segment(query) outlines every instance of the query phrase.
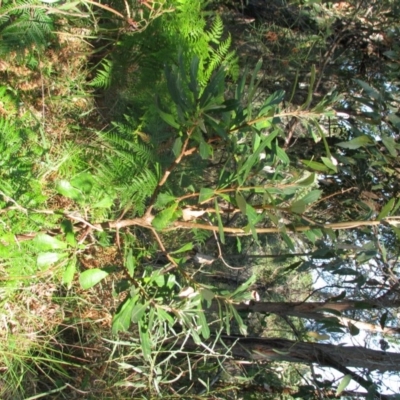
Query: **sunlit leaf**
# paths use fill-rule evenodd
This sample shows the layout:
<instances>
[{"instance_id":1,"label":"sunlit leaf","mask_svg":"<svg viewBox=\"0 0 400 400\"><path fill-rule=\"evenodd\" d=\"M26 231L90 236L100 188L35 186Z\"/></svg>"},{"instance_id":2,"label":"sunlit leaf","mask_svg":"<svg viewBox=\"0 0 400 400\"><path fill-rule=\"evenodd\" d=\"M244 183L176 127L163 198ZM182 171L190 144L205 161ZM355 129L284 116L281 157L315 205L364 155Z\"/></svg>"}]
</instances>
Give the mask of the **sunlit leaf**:
<instances>
[{"instance_id":1,"label":"sunlit leaf","mask_svg":"<svg viewBox=\"0 0 400 400\"><path fill-rule=\"evenodd\" d=\"M69 261L66 267L62 276L62 280L63 284L67 285L67 288L70 289L72 285L72 283L76 270L76 258L74 257L69 260Z\"/></svg>"},{"instance_id":2,"label":"sunlit leaf","mask_svg":"<svg viewBox=\"0 0 400 400\"><path fill-rule=\"evenodd\" d=\"M93 208L110 208L113 204L114 202L113 198L107 195L105 195L102 199L97 202L93 204Z\"/></svg>"},{"instance_id":3,"label":"sunlit leaf","mask_svg":"<svg viewBox=\"0 0 400 400\"><path fill-rule=\"evenodd\" d=\"M83 193L88 194L90 193L95 183L93 176L89 173L85 172L75 176L70 182L72 186L78 189Z\"/></svg>"},{"instance_id":4,"label":"sunlit leaf","mask_svg":"<svg viewBox=\"0 0 400 400\"><path fill-rule=\"evenodd\" d=\"M149 304L149 302L147 302L143 304L139 303L136 303L132 309L131 316L131 320L133 323L137 323L142 317L146 311L147 308Z\"/></svg>"},{"instance_id":5,"label":"sunlit leaf","mask_svg":"<svg viewBox=\"0 0 400 400\"><path fill-rule=\"evenodd\" d=\"M81 201L83 199L81 191L72 186L71 183L65 180L61 180L57 182L56 187L56 191L62 195L77 201Z\"/></svg>"},{"instance_id":6,"label":"sunlit leaf","mask_svg":"<svg viewBox=\"0 0 400 400\"><path fill-rule=\"evenodd\" d=\"M97 284L110 274L109 273L109 272L103 269L95 268L94 268L82 272L80 275L79 280L81 287L85 290L89 289Z\"/></svg>"},{"instance_id":7,"label":"sunlit leaf","mask_svg":"<svg viewBox=\"0 0 400 400\"><path fill-rule=\"evenodd\" d=\"M316 171L323 172L329 172L329 168L327 167L322 163L317 162L312 160L301 160L302 163L308 168L310 168Z\"/></svg>"},{"instance_id":8,"label":"sunlit leaf","mask_svg":"<svg viewBox=\"0 0 400 400\"><path fill-rule=\"evenodd\" d=\"M213 189L205 188L201 188L199 196L199 202L200 204L208 200L214 196L214 191Z\"/></svg>"},{"instance_id":9,"label":"sunlit leaf","mask_svg":"<svg viewBox=\"0 0 400 400\"><path fill-rule=\"evenodd\" d=\"M341 142L336 144L337 146L348 149L357 149L361 147L366 146L373 144L372 140L369 136L365 135L361 135L349 141L345 142Z\"/></svg>"},{"instance_id":10,"label":"sunlit leaf","mask_svg":"<svg viewBox=\"0 0 400 400\"><path fill-rule=\"evenodd\" d=\"M38 257L37 258L37 266L40 267L46 267L51 265L68 256L68 253L47 252L43 253L39 253Z\"/></svg>"},{"instance_id":11,"label":"sunlit leaf","mask_svg":"<svg viewBox=\"0 0 400 400\"><path fill-rule=\"evenodd\" d=\"M393 208L393 207L395 203L395 198L393 198L389 200L382 209L377 218L377 220L381 220L388 216Z\"/></svg>"},{"instance_id":12,"label":"sunlit leaf","mask_svg":"<svg viewBox=\"0 0 400 400\"><path fill-rule=\"evenodd\" d=\"M246 201L242 194L240 192L236 192L235 198L236 196L236 202L241 212L245 215L246 215Z\"/></svg>"},{"instance_id":13,"label":"sunlit leaf","mask_svg":"<svg viewBox=\"0 0 400 400\"><path fill-rule=\"evenodd\" d=\"M177 208L178 204L173 204L173 205L167 208L160 212L153 218L152 222L152 226L158 230L161 230L165 228L172 222L175 212Z\"/></svg>"},{"instance_id":14,"label":"sunlit leaf","mask_svg":"<svg viewBox=\"0 0 400 400\"><path fill-rule=\"evenodd\" d=\"M323 157L321 157L322 162L330 169L334 171L335 172L337 172L337 165L335 165L331 158Z\"/></svg>"},{"instance_id":15,"label":"sunlit leaf","mask_svg":"<svg viewBox=\"0 0 400 400\"><path fill-rule=\"evenodd\" d=\"M42 233L37 235L33 241L33 242L37 249L42 250L47 250L64 249L68 247L66 242L61 241L52 236Z\"/></svg>"},{"instance_id":16,"label":"sunlit leaf","mask_svg":"<svg viewBox=\"0 0 400 400\"><path fill-rule=\"evenodd\" d=\"M124 302L117 311L113 318L112 327L112 332L115 334L121 331L127 331L131 324L131 317L133 308L136 304L137 298L128 297Z\"/></svg>"},{"instance_id":17,"label":"sunlit leaf","mask_svg":"<svg viewBox=\"0 0 400 400\"><path fill-rule=\"evenodd\" d=\"M218 223L219 236L220 236L221 243L225 244L225 237L222 220L221 217L219 210L219 206L216 198L215 200L215 204L216 216Z\"/></svg>"},{"instance_id":18,"label":"sunlit leaf","mask_svg":"<svg viewBox=\"0 0 400 400\"><path fill-rule=\"evenodd\" d=\"M336 396L339 396L345 389L349 384L352 378L351 375L347 374L349 375L345 375L341 381L336 391Z\"/></svg>"}]
</instances>

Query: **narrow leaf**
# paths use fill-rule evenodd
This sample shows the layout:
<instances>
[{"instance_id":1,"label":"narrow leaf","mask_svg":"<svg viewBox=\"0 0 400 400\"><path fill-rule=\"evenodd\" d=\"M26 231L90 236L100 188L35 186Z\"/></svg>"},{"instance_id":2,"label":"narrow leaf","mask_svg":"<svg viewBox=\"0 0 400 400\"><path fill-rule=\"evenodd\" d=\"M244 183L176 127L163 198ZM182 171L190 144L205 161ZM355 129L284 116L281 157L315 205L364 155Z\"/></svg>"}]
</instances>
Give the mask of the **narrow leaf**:
<instances>
[{"instance_id":1,"label":"narrow leaf","mask_svg":"<svg viewBox=\"0 0 400 400\"><path fill-rule=\"evenodd\" d=\"M76 259L75 257L70 260L69 261L63 274L62 279L63 284L67 285L67 288L70 289L72 285L72 283L76 270Z\"/></svg>"},{"instance_id":2,"label":"narrow leaf","mask_svg":"<svg viewBox=\"0 0 400 400\"><path fill-rule=\"evenodd\" d=\"M340 395L349 384L352 378L350 374L344 376L339 385L336 392L336 396Z\"/></svg>"},{"instance_id":3,"label":"narrow leaf","mask_svg":"<svg viewBox=\"0 0 400 400\"><path fill-rule=\"evenodd\" d=\"M130 326L131 322L131 317L133 308L138 298L131 297L126 299L117 312L114 316L112 324L112 332L115 334L121 331L127 331Z\"/></svg>"},{"instance_id":4,"label":"narrow leaf","mask_svg":"<svg viewBox=\"0 0 400 400\"><path fill-rule=\"evenodd\" d=\"M349 141L345 142L341 142L336 144L337 146L348 149L357 149L363 146L367 146L373 144L372 140L369 136L365 135L361 135Z\"/></svg>"},{"instance_id":5,"label":"narrow leaf","mask_svg":"<svg viewBox=\"0 0 400 400\"><path fill-rule=\"evenodd\" d=\"M149 302L143 303L145 304L138 303L132 308L131 319L132 322L135 323L139 322L144 314L149 304Z\"/></svg>"},{"instance_id":6,"label":"narrow leaf","mask_svg":"<svg viewBox=\"0 0 400 400\"><path fill-rule=\"evenodd\" d=\"M139 322L139 333L141 344L143 355L143 357L147 360L149 360L151 356L151 345L150 336L148 331L144 325L143 327L143 323Z\"/></svg>"},{"instance_id":7,"label":"narrow leaf","mask_svg":"<svg viewBox=\"0 0 400 400\"><path fill-rule=\"evenodd\" d=\"M382 209L377 218L379 220L381 220L389 215L395 203L395 198L393 198L389 200Z\"/></svg>"},{"instance_id":8,"label":"narrow leaf","mask_svg":"<svg viewBox=\"0 0 400 400\"><path fill-rule=\"evenodd\" d=\"M219 234L221 242L221 243L225 244L225 238L221 216L219 210L219 206L216 198L215 200L215 204L216 216L218 223Z\"/></svg>"},{"instance_id":9,"label":"narrow leaf","mask_svg":"<svg viewBox=\"0 0 400 400\"><path fill-rule=\"evenodd\" d=\"M244 215L246 215L246 201L242 194L240 192L236 192L236 201L239 208Z\"/></svg>"}]
</instances>

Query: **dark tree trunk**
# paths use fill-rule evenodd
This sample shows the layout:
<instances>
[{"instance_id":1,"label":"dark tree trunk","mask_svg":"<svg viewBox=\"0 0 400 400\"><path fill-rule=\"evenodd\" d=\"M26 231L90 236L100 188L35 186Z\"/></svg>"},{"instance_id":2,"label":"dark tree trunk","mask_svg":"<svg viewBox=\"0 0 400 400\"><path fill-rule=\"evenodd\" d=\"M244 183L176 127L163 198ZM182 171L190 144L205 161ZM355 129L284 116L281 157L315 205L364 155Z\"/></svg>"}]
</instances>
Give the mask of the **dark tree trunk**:
<instances>
[{"instance_id":1,"label":"dark tree trunk","mask_svg":"<svg viewBox=\"0 0 400 400\"><path fill-rule=\"evenodd\" d=\"M392 371L396 371L400 372L400 353L378 351L356 346L340 346L329 344L305 342L298 342L290 340L277 338L244 337L236 336L222 336L221 338L224 344L218 343L212 347L214 351L225 354L230 352L234 358L248 359L255 361L282 361L303 363L310 364L317 364L321 366L334 368L340 371L348 367L368 369L369 371L377 370L381 372ZM188 340L184 347L193 349L199 347L193 342Z\"/></svg>"}]
</instances>

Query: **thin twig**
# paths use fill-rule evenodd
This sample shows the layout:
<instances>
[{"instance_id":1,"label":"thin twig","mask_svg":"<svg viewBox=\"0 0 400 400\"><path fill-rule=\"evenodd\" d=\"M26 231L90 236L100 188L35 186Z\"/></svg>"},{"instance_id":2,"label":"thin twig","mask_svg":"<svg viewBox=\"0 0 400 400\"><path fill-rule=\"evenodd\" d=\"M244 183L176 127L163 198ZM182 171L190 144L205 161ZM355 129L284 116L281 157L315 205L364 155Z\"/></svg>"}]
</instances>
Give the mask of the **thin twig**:
<instances>
[{"instance_id":1,"label":"thin twig","mask_svg":"<svg viewBox=\"0 0 400 400\"><path fill-rule=\"evenodd\" d=\"M195 125L187 132L187 136L185 140L180 153L178 156L167 169L159 182L152 195L149 202L149 205L145 213L145 219L150 218L154 205L154 204L161 189L167 180L171 173L177 166L181 161L187 155L187 147L189 143L190 138L195 128Z\"/></svg>"}]
</instances>

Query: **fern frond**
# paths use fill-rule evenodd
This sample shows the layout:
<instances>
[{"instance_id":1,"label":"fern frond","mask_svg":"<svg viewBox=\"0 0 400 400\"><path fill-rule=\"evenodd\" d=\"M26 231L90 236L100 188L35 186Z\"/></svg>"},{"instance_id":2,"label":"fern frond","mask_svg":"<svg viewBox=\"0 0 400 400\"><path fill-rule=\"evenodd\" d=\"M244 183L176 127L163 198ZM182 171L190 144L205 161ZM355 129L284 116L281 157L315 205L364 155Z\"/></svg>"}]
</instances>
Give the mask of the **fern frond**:
<instances>
[{"instance_id":1,"label":"fern frond","mask_svg":"<svg viewBox=\"0 0 400 400\"><path fill-rule=\"evenodd\" d=\"M217 14L216 17L210 29L206 34L208 41L214 43L218 45L220 44L220 40L223 34L224 27L223 24L221 17Z\"/></svg>"},{"instance_id":2,"label":"fern frond","mask_svg":"<svg viewBox=\"0 0 400 400\"><path fill-rule=\"evenodd\" d=\"M41 7L30 0L25 1L17 1L2 7L2 12L0 20L0 55L6 56L13 52L17 52L20 56L26 49L30 50L34 48L38 49L46 47L49 41L53 36L55 16L49 15L46 11L46 7Z\"/></svg>"},{"instance_id":3,"label":"fern frond","mask_svg":"<svg viewBox=\"0 0 400 400\"><path fill-rule=\"evenodd\" d=\"M133 128L134 122L131 118L127 117L125 121L120 123L114 123L114 129L109 132L102 133L101 138L105 145L106 150L99 159L98 166L98 172L104 184L104 185L112 187L117 191L121 206L129 205L133 206L135 213L139 215L144 212L146 202L155 190L159 179L157 170L154 151L152 145L143 141L142 137L143 133L139 133Z\"/></svg>"},{"instance_id":4,"label":"fern frond","mask_svg":"<svg viewBox=\"0 0 400 400\"><path fill-rule=\"evenodd\" d=\"M102 61L94 79L90 82L90 85L95 87L97 88L108 89L111 85L112 81L113 63L111 60L106 59L102 60Z\"/></svg>"}]
</instances>

